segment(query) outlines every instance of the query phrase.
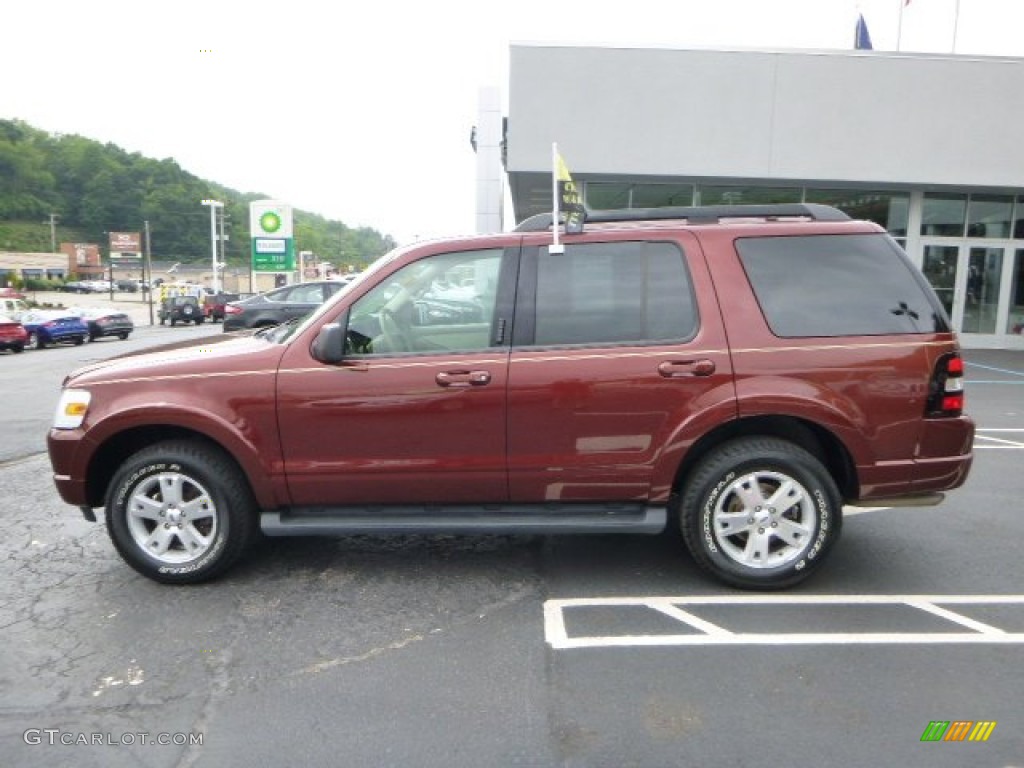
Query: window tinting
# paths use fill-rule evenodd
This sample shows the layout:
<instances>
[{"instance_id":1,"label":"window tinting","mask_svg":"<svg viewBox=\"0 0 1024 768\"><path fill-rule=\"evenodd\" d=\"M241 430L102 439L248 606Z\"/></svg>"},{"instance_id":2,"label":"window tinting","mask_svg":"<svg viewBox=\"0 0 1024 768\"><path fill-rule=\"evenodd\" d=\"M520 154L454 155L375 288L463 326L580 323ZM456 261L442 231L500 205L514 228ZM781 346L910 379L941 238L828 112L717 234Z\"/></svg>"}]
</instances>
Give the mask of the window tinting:
<instances>
[{"instance_id":1,"label":"window tinting","mask_svg":"<svg viewBox=\"0 0 1024 768\"><path fill-rule=\"evenodd\" d=\"M749 238L737 240L737 249L767 322L775 334L782 337L824 337L936 332L949 329L945 314L929 294L926 284L907 259L886 235L845 235Z\"/></svg>"},{"instance_id":2,"label":"window tinting","mask_svg":"<svg viewBox=\"0 0 1024 768\"><path fill-rule=\"evenodd\" d=\"M623 242L568 246L564 254L540 253L537 272L535 343L541 345L590 344L674 340L691 337L696 327L696 309L683 255L677 247L668 243Z\"/></svg>"}]
</instances>

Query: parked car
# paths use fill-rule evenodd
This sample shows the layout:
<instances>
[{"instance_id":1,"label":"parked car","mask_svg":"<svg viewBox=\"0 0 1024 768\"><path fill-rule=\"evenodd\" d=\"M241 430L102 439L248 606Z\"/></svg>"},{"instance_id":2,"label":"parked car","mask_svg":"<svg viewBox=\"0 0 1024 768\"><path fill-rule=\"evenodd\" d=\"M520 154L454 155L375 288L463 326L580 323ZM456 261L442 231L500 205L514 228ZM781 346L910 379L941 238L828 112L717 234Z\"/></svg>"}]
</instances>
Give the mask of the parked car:
<instances>
[{"instance_id":1,"label":"parked car","mask_svg":"<svg viewBox=\"0 0 1024 768\"><path fill-rule=\"evenodd\" d=\"M199 297L190 295L169 296L162 301L158 310L158 315L161 326L168 321L172 327L178 322L192 322L198 325L205 320L202 304Z\"/></svg>"},{"instance_id":2,"label":"parked car","mask_svg":"<svg viewBox=\"0 0 1024 768\"><path fill-rule=\"evenodd\" d=\"M230 302L226 305L223 328L226 332L246 329L261 328L277 325L307 315L346 286L342 281L327 280L300 283L276 289L241 300Z\"/></svg>"},{"instance_id":3,"label":"parked car","mask_svg":"<svg viewBox=\"0 0 1024 768\"><path fill-rule=\"evenodd\" d=\"M15 353L19 353L23 351L28 341L28 334L21 323L5 315L0 315L0 350L10 350Z\"/></svg>"},{"instance_id":4,"label":"parked car","mask_svg":"<svg viewBox=\"0 0 1024 768\"><path fill-rule=\"evenodd\" d=\"M213 578L239 559L260 530L271 536L402 533L659 533L671 527L698 566L729 585L755 589L789 588L818 570L838 543L844 505L932 505L967 479L973 456L974 423L964 412L963 360L946 310L920 272L882 227L818 204L600 211L590 217L600 225L566 235L555 250L550 215L527 219L512 233L419 243L393 252L304 321L199 346L93 363L66 378L47 446L61 497L93 520L100 505L114 546L131 567L157 581L180 584ZM420 305L439 292L458 306ZM892 553L914 545L910 530Z\"/></svg>"},{"instance_id":5,"label":"parked car","mask_svg":"<svg viewBox=\"0 0 1024 768\"><path fill-rule=\"evenodd\" d=\"M204 302L204 313L206 318L213 322L224 320L226 309L226 305L231 302L237 302L240 298L238 293L230 293L220 292L208 295Z\"/></svg>"},{"instance_id":6,"label":"parked car","mask_svg":"<svg viewBox=\"0 0 1024 768\"><path fill-rule=\"evenodd\" d=\"M4 298L21 299L25 298L24 294L9 286L0 287L0 297Z\"/></svg>"},{"instance_id":7,"label":"parked car","mask_svg":"<svg viewBox=\"0 0 1024 768\"><path fill-rule=\"evenodd\" d=\"M86 321L88 328L88 338L90 342L102 337L115 336L122 340L126 340L134 329L134 324L130 316L116 309L97 307L88 308L76 308L71 311Z\"/></svg>"},{"instance_id":8,"label":"parked car","mask_svg":"<svg viewBox=\"0 0 1024 768\"><path fill-rule=\"evenodd\" d=\"M145 292L149 290L148 282L138 279L120 279L115 282L115 291L130 293Z\"/></svg>"},{"instance_id":9,"label":"parked car","mask_svg":"<svg viewBox=\"0 0 1024 768\"><path fill-rule=\"evenodd\" d=\"M22 315L21 322L28 334L27 345L30 349L42 349L53 344L64 343L82 344L88 336L88 327L85 321L65 310L32 310Z\"/></svg>"},{"instance_id":10,"label":"parked car","mask_svg":"<svg viewBox=\"0 0 1024 768\"><path fill-rule=\"evenodd\" d=\"M19 298L7 297L0 297L0 313L14 320L19 320L25 313L29 311L29 306L26 302Z\"/></svg>"}]
</instances>

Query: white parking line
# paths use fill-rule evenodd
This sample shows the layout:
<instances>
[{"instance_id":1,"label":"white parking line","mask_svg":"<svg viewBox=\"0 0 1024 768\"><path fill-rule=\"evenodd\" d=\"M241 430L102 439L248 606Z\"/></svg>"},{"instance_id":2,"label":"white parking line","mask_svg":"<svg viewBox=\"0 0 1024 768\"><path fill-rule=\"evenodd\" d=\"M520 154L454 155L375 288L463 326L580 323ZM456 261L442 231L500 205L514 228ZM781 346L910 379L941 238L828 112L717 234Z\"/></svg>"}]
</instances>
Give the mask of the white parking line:
<instances>
[{"instance_id":1,"label":"white parking line","mask_svg":"<svg viewBox=\"0 0 1024 768\"><path fill-rule=\"evenodd\" d=\"M1024 429L1014 428L978 428L975 435L975 449L1002 449L1017 450L1024 449ZM1020 434L1020 439L1012 440L1002 436L998 437L990 433L997 433L1001 435L1010 434ZM987 441L983 444L978 444L978 441Z\"/></svg>"},{"instance_id":2,"label":"white parking line","mask_svg":"<svg viewBox=\"0 0 1024 768\"><path fill-rule=\"evenodd\" d=\"M547 643L557 650L606 647L766 645L950 644L1024 644L1024 632L1011 632L988 623L983 623L943 606L1024 605L1024 595L744 595L738 596L580 598L547 600L544 605L545 635ZM922 611L956 626L960 631L912 632L735 632L720 623L712 623L678 606L902 606L914 612ZM565 615L575 609L595 607L647 608L697 631L684 634L629 634L586 636L570 636Z\"/></svg>"}]
</instances>

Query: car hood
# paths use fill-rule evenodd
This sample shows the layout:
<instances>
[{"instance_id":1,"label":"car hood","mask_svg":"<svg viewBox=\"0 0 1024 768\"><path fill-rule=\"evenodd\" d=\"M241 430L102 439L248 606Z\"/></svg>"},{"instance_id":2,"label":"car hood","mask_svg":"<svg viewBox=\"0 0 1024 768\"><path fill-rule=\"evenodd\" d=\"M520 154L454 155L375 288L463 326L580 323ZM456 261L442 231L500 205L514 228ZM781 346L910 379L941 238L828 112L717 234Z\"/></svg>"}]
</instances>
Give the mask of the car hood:
<instances>
[{"instance_id":1,"label":"car hood","mask_svg":"<svg viewBox=\"0 0 1024 768\"><path fill-rule=\"evenodd\" d=\"M149 378L161 376L204 375L259 370L276 369L286 345L274 344L255 336L217 336L188 340L119 356L76 369L64 380L64 386L80 386L139 378Z\"/></svg>"}]
</instances>

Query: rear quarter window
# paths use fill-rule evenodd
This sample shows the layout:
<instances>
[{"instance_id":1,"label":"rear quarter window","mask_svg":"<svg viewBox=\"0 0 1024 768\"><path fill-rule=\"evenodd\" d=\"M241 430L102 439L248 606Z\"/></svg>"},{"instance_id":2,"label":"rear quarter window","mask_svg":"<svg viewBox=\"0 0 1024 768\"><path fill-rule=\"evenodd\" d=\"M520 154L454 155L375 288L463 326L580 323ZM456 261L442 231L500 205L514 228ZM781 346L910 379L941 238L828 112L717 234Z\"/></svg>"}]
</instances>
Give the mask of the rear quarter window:
<instances>
[{"instance_id":1,"label":"rear quarter window","mask_svg":"<svg viewBox=\"0 0 1024 768\"><path fill-rule=\"evenodd\" d=\"M949 330L948 318L930 287L899 247L887 235L855 234L743 238L736 241L737 251L765 318L773 333L781 337L881 335L945 332Z\"/></svg>"}]
</instances>

